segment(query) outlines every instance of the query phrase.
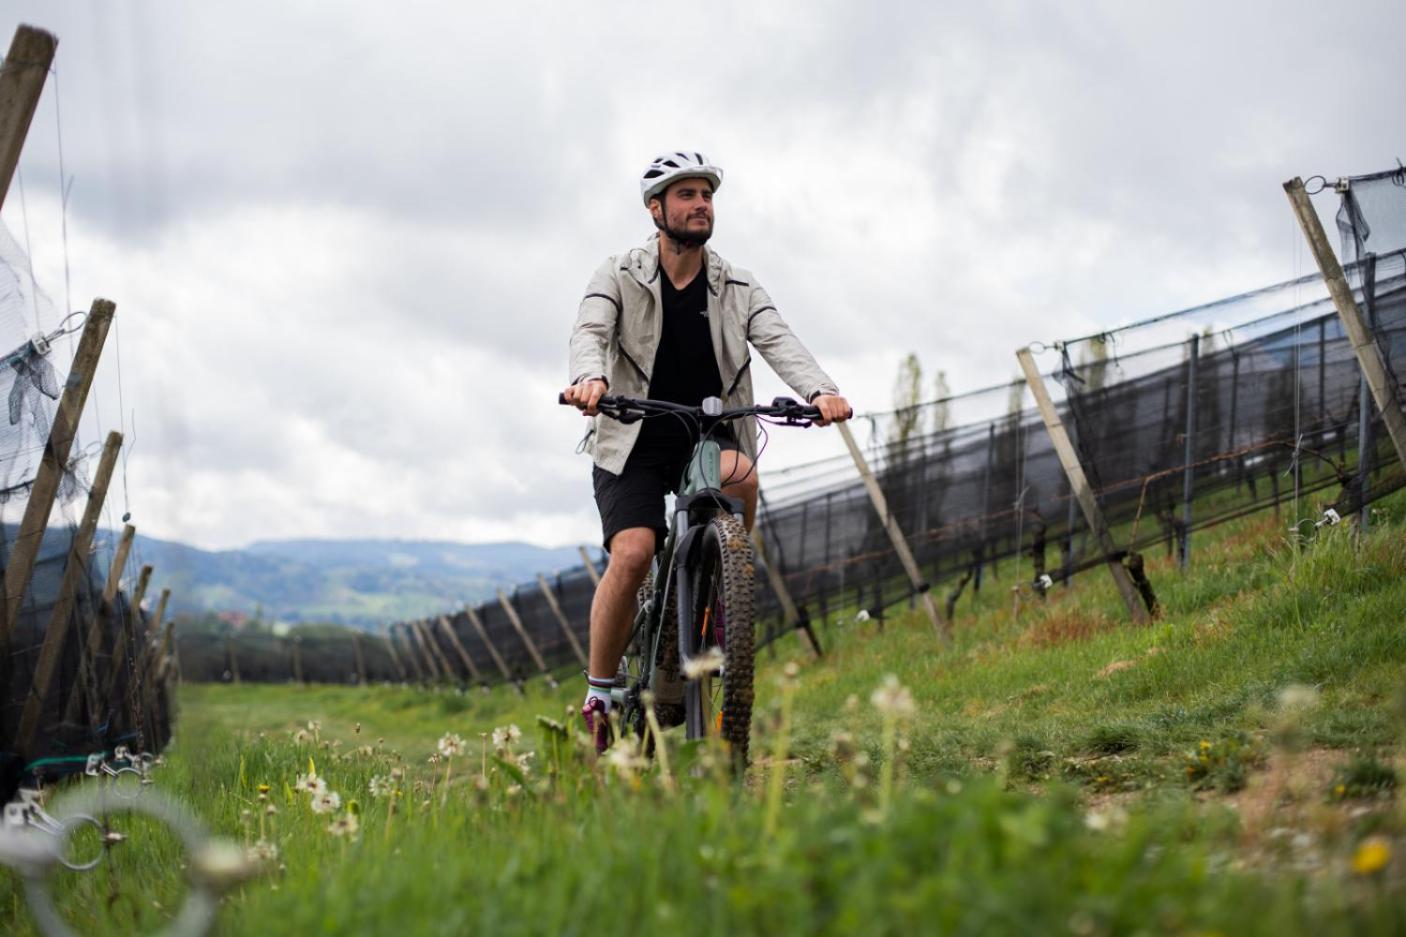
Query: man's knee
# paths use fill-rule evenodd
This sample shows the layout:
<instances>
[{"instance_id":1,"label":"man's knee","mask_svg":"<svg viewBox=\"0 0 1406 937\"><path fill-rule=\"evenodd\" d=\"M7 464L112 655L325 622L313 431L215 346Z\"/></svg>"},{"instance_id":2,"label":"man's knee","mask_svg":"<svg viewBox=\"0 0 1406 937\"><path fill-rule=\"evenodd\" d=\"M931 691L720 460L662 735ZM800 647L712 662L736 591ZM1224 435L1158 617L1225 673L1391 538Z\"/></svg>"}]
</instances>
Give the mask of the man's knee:
<instances>
[{"instance_id":1,"label":"man's knee","mask_svg":"<svg viewBox=\"0 0 1406 937\"><path fill-rule=\"evenodd\" d=\"M721 471L724 489L729 493L738 497L751 497L758 491L757 473L753 469L753 464L746 456L734 449L723 452Z\"/></svg>"},{"instance_id":2,"label":"man's knee","mask_svg":"<svg viewBox=\"0 0 1406 937\"><path fill-rule=\"evenodd\" d=\"M642 580L647 572L655 552L655 532L648 528L630 528L617 532L611 539L609 557L609 567L630 578Z\"/></svg>"}]
</instances>

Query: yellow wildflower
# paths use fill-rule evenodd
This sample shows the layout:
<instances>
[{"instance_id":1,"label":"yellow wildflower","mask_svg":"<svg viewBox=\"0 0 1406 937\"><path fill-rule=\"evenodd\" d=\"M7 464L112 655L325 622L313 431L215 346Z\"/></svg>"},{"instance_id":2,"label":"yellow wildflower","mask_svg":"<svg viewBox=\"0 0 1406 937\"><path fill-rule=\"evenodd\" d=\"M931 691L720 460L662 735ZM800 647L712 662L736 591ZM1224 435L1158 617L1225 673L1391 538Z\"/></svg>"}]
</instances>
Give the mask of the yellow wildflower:
<instances>
[{"instance_id":1,"label":"yellow wildflower","mask_svg":"<svg viewBox=\"0 0 1406 937\"><path fill-rule=\"evenodd\" d=\"M1380 836L1372 836L1364 840L1358 847L1352 859L1352 866L1355 873L1365 876L1373 874L1384 868L1389 862L1391 858L1391 849L1387 840Z\"/></svg>"}]
</instances>

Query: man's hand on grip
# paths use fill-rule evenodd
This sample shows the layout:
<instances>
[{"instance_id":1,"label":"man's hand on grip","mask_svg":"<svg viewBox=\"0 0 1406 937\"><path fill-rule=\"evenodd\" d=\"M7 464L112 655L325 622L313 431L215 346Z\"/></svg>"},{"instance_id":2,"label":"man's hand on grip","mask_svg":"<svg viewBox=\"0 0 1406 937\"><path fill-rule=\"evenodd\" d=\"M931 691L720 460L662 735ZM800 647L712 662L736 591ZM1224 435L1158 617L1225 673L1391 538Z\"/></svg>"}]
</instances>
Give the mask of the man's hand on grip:
<instances>
[{"instance_id":1,"label":"man's hand on grip","mask_svg":"<svg viewBox=\"0 0 1406 937\"><path fill-rule=\"evenodd\" d=\"M598 403L607 390L607 385L605 381L598 379L590 379L567 387L563 392L563 396L567 404L573 405L584 411L585 416L595 416L598 412Z\"/></svg>"}]
</instances>

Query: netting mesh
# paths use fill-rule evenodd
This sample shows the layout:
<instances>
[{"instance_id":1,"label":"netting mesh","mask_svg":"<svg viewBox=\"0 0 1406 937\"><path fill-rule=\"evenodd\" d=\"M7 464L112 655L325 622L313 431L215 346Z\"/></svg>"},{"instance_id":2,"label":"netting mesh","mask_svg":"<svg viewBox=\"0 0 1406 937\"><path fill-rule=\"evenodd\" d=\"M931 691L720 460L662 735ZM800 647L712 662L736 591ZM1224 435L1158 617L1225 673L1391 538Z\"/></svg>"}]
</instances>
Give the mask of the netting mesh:
<instances>
[{"instance_id":1,"label":"netting mesh","mask_svg":"<svg viewBox=\"0 0 1406 937\"><path fill-rule=\"evenodd\" d=\"M1091 567L1138 560L1140 552L1162 543L1169 553L1189 550L1189 532L1272 507L1287 530L1308 530L1331 507L1344 517L1406 483L1322 279L1316 273L1103 333L1057 341L1044 350L1045 380L1109 526L1114 552L1108 556L1089 531L1031 395L1022 380L856 419L865 457L916 562L949 614L990 582L1036 594ZM757 528L769 561L806 618L824 618L836 609L881 609L914 598L914 590L852 458L842 450L836 456L765 475ZM1339 217L1347 275L1398 390L1406 359L1406 186L1399 171L1348 180ZM535 582L520 586L509 599L549 669L575 665L574 652ZM476 613L514 680L536 673L537 665L499 601L478 605ZM551 587L583 647L594 584L583 567L557 575ZM451 617L454 629L488 683L503 679L481 637L461 612ZM393 629L407 679L426 679L433 672L429 656L401 624ZM777 599L761 575L756 593L761 644L785 633ZM470 677L437 628L428 628L458 680ZM182 668L216 680L230 668L193 659ZM402 679L388 653L385 668L369 678ZM347 673L345 647L336 668Z\"/></svg>"},{"instance_id":2,"label":"netting mesh","mask_svg":"<svg viewBox=\"0 0 1406 937\"><path fill-rule=\"evenodd\" d=\"M23 587L16 615L8 621L8 636L0 666L5 683L0 698L0 800L7 800L21 781L82 771L87 754L112 751L120 743L134 750L158 751L170 735L169 704L165 685L148 666L149 624L119 591L109 606L101 600L113 554L111 537L97 536L90 551L74 550L80 499L88 493L87 471L92 456L75 443L60 477L48 523L34 536L21 531L48 442L73 345L62 338L72 324L34 284L29 261L10 232L0 225L0 348L7 349L0 372L0 395L9 402L5 419L0 419L0 561L7 573L24 568L17 559L39 540L32 573ZM48 681L41 677L42 648L48 639L63 639ZM27 707L32 709L29 739L20 733Z\"/></svg>"}]
</instances>

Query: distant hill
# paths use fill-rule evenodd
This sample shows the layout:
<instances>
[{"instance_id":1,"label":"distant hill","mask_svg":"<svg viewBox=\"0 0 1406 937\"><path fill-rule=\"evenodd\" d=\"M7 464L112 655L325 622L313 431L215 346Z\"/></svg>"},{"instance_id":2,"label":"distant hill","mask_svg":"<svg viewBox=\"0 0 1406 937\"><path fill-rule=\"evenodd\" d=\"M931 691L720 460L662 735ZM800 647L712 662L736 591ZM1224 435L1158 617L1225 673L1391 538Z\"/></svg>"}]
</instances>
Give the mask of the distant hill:
<instances>
[{"instance_id":1,"label":"distant hill","mask_svg":"<svg viewBox=\"0 0 1406 937\"><path fill-rule=\"evenodd\" d=\"M131 571L146 562L157 568L153 588L171 588L173 613L233 611L286 622L330 622L363 627L430 614L494 596L495 590L533 581L538 572L548 573L580 564L577 547L542 548L518 542L475 544L434 541L371 540L300 540L260 541L240 550L210 551L138 534Z\"/></svg>"}]
</instances>

